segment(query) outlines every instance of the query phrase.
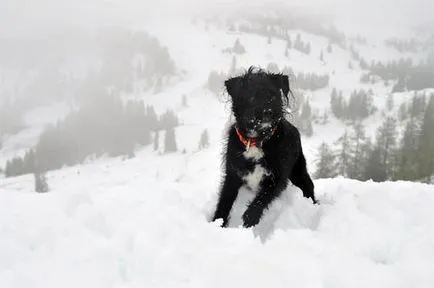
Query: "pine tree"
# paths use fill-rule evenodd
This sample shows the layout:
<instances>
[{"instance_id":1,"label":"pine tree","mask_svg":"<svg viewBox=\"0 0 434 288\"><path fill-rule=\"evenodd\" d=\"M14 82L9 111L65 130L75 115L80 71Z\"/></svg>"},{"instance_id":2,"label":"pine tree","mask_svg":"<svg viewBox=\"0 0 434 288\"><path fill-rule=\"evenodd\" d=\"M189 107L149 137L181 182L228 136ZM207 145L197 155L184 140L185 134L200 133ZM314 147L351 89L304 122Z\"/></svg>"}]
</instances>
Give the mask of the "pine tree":
<instances>
[{"instance_id":1,"label":"pine tree","mask_svg":"<svg viewBox=\"0 0 434 288\"><path fill-rule=\"evenodd\" d=\"M311 51L311 46L309 42L308 42L305 49L305 53L309 55Z\"/></svg>"},{"instance_id":2,"label":"pine tree","mask_svg":"<svg viewBox=\"0 0 434 288\"><path fill-rule=\"evenodd\" d=\"M397 168L396 179L405 180L416 180L418 177L419 168L418 157L419 136L418 138L419 130L415 119L411 119L407 123L400 144L399 151L398 166Z\"/></svg>"},{"instance_id":3,"label":"pine tree","mask_svg":"<svg viewBox=\"0 0 434 288\"><path fill-rule=\"evenodd\" d=\"M386 172L386 177L393 179L396 172L396 140L397 136L396 125L396 119L392 117L387 117L383 124L378 128L377 133L376 146L379 150L380 154L380 158L382 162L382 167L384 167Z\"/></svg>"},{"instance_id":4,"label":"pine tree","mask_svg":"<svg viewBox=\"0 0 434 288\"><path fill-rule=\"evenodd\" d=\"M302 133L309 137L313 135L312 118L312 114L311 107L309 101L307 101L303 104L302 109L302 111L300 115L300 129Z\"/></svg>"},{"instance_id":5,"label":"pine tree","mask_svg":"<svg viewBox=\"0 0 434 288\"><path fill-rule=\"evenodd\" d=\"M159 131L155 131L154 142L153 148L155 152L156 151L159 149Z\"/></svg>"},{"instance_id":6,"label":"pine tree","mask_svg":"<svg viewBox=\"0 0 434 288\"><path fill-rule=\"evenodd\" d=\"M332 178L336 176L336 158L332 150L329 146L329 145L324 142L323 141L319 148L319 157L317 167L317 169L314 176L318 179L319 178Z\"/></svg>"},{"instance_id":7,"label":"pine tree","mask_svg":"<svg viewBox=\"0 0 434 288\"><path fill-rule=\"evenodd\" d=\"M321 62L324 62L324 55L322 50L321 50L319 59L320 59Z\"/></svg>"},{"instance_id":8,"label":"pine tree","mask_svg":"<svg viewBox=\"0 0 434 288\"><path fill-rule=\"evenodd\" d=\"M176 152L178 150L176 140L175 131L173 127L170 127L166 129L164 145L164 153Z\"/></svg>"},{"instance_id":9,"label":"pine tree","mask_svg":"<svg viewBox=\"0 0 434 288\"><path fill-rule=\"evenodd\" d=\"M353 130L350 136L350 140L352 144L350 151L350 157L348 167L348 175L350 178L362 180L364 173L364 168L366 165L367 160L366 149L366 139L364 127L361 121L359 121L353 126Z\"/></svg>"},{"instance_id":10,"label":"pine tree","mask_svg":"<svg viewBox=\"0 0 434 288\"><path fill-rule=\"evenodd\" d=\"M323 113L322 119L321 120L321 124L324 125L328 124L329 122L329 116L327 112L327 111L326 109Z\"/></svg>"},{"instance_id":11,"label":"pine tree","mask_svg":"<svg viewBox=\"0 0 434 288\"><path fill-rule=\"evenodd\" d=\"M336 89L335 86L332 90L330 97L330 104L332 112L337 118L339 114L338 109L339 111L338 104L338 94Z\"/></svg>"},{"instance_id":12,"label":"pine tree","mask_svg":"<svg viewBox=\"0 0 434 288\"><path fill-rule=\"evenodd\" d=\"M292 43L291 38L289 35L286 43L286 46L287 50L292 49Z\"/></svg>"},{"instance_id":13,"label":"pine tree","mask_svg":"<svg viewBox=\"0 0 434 288\"><path fill-rule=\"evenodd\" d=\"M241 39L237 38L232 49L233 52L237 54L244 54L246 51L244 47L240 42L240 40Z\"/></svg>"},{"instance_id":14,"label":"pine tree","mask_svg":"<svg viewBox=\"0 0 434 288\"><path fill-rule=\"evenodd\" d=\"M421 127L419 142L419 147L418 151L419 157L419 172L420 176L426 179L430 182L431 176L434 175L434 93L430 98L428 105L425 111Z\"/></svg>"},{"instance_id":15,"label":"pine tree","mask_svg":"<svg viewBox=\"0 0 434 288\"><path fill-rule=\"evenodd\" d=\"M370 152L368 157L367 164L365 167L364 179L367 180L372 180L376 182L382 182L386 180L387 178L386 170L381 159L381 152L379 147L374 147Z\"/></svg>"},{"instance_id":16,"label":"pine tree","mask_svg":"<svg viewBox=\"0 0 434 288\"><path fill-rule=\"evenodd\" d=\"M351 158L350 151L350 143L349 136L347 131L345 131L343 135L338 139L336 144L340 145L338 152L337 167L339 174L340 175L344 177L348 177L348 173L350 158Z\"/></svg>"},{"instance_id":17,"label":"pine tree","mask_svg":"<svg viewBox=\"0 0 434 288\"><path fill-rule=\"evenodd\" d=\"M199 148L200 150L208 147L209 145L209 138L207 129L206 129L202 132L199 143Z\"/></svg>"}]
</instances>

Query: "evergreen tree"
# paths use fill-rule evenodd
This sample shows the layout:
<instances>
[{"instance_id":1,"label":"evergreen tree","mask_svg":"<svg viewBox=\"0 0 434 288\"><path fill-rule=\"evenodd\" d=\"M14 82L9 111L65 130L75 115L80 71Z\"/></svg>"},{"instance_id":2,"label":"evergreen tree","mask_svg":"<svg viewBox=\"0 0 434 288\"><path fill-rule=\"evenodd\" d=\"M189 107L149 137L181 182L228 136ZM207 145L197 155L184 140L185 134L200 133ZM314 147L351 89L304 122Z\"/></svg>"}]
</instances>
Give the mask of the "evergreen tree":
<instances>
[{"instance_id":1,"label":"evergreen tree","mask_svg":"<svg viewBox=\"0 0 434 288\"><path fill-rule=\"evenodd\" d=\"M419 172L420 176L426 179L429 184L431 178L434 173L434 93L430 98L427 108L426 107L420 131L419 146L418 152L419 158Z\"/></svg>"},{"instance_id":2,"label":"evergreen tree","mask_svg":"<svg viewBox=\"0 0 434 288\"><path fill-rule=\"evenodd\" d=\"M286 43L286 46L287 50L292 49L292 43L291 38L289 35Z\"/></svg>"},{"instance_id":3,"label":"evergreen tree","mask_svg":"<svg viewBox=\"0 0 434 288\"><path fill-rule=\"evenodd\" d=\"M321 50L319 59L320 59L321 62L324 62L324 55L322 50Z\"/></svg>"},{"instance_id":4,"label":"evergreen tree","mask_svg":"<svg viewBox=\"0 0 434 288\"><path fill-rule=\"evenodd\" d=\"M152 132L153 131L157 131L159 128L159 122L158 117L153 106L147 106L146 111L146 121Z\"/></svg>"},{"instance_id":5,"label":"evergreen tree","mask_svg":"<svg viewBox=\"0 0 434 288\"><path fill-rule=\"evenodd\" d=\"M335 177L337 173L335 172L337 171L336 166L336 158L332 150L329 146L329 145L324 142L323 141L319 148L319 157L317 167L317 169L314 175L316 179L321 178L331 178Z\"/></svg>"},{"instance_id":6,"label":"evergreen tree","mask_svg":"<svg viewBox=\"0 0 434 288\"><path fill-rule=\"evenodd\" d=\"M173 127L170 127L166 129L164 145L164 153L168 153L175 152L178 150L176 141L175 130Z\"/></svg>"},{"instance_id":7,"label":"evergreen tree","mask_svg":"<svg viewBox=\"0 0 434 288\"><path fill-rule=\"evenodd\" d=\"M362 70L366 70L368 69L368 65L365 59L361 58L360 61L360 67Z\"/></svg>"},{"instance_id":8,"label":"evergreen tree","mask_svg":"<svg viewBox=\"0 0 434 288\"><path fill-rule=\"evenodd\" d=\"M343 99L342 91L337 92L336 88L333 88L330 101L332 113L334 114L336 118L341 119L345 119L346 113L345 114L346 106L345 99Z\"/></svg>"},{"instance_id":9,"label":"evergreen tree","mask_svg":"<svg viewBox=\"0 0 434 288\"><path fill-rule=\"evenodd\" d=\"M409 181L418 179L419 165L418 160L418 156L419 136L418 138L419 130L415 119L411 119L407 123L401 141L399 149L399 159L396 176L396 179L405 180L409 180Z\"/></svg>"},{"instance_id":10,"label":"evergreen tree","mask_svg":"<svg viewBox=\"0 0 434 288\"><path fill-rule=\"evenodd\" d=\"M381 154L380 147L376 146L378 147L374 147L372 151L370 151L365 170L364 177L367 180L372 180L376 182L382 182L386 180L387 178L386 170L381 159Z\"/></svg>"},{"instance_id":11,"label":"evergreen tree","mask_svg":"<svg viewBox=\"0 0 434 288\"><path fill-rule=\"evenodd\" d=\"M345 131L343 135L338 139L336 144L339 144L338 157L337 163L337 167L339 174L340 175L344 177L348 177L348 173L350 160L351 156L350 151L350 141L349 136L347 131Z\"/></svg>"},{"instance_id":12,"label":"evergreen tree","mask_svg":"<svg viewBox=\"0 0 434 288\"><path fill-rule=\"evenodd\" d=\"M329 116L327 112L327 110L324 110L323 114L321 118L321 122L320 120L321 125L325 125L329 123Z\"/></svg>"},{"instance_id":13,"label":"evergreen tree","mask_svg":"<svg viewBox=\"0 0 434 288\"><path fill-rule=\"evenodd\" d=\"M159 131L155 131L154 142L153 148L155 152L156 151L159 149Z\"/></svg>"},{"instance_id":14,"label":"evergreen tree","mask_svg":"<svg viewBox=\"0 0 434 288\"><path fill-rule=\"evenodd\" d=\"M421 120L424 115L425 108L426 106L426 102L425 95L423 94L418 94L416 91L412 99L412 102L409 107L410 116Z\"/></svg>"},{"instance_id":15,"label":"evergreen tree","mask_svg":"<svg viewBox=\"0 0 434 288\"><path fill-rule=\"evenodd\" d=\"M313 135L312 118L312 114L311 107L309 101L307 101L302 105L302 110L300 116L300 126L299 128L302 133L309 137Z\"/></svg>"},{"instance_id":16,"label":"evergreen tree","mask_svg":"<svg viewBox=\"0 0 434 288\"><path fill-rule=\"evenodd\" d=\"M200 150L208 147L209 145L209 138L207 129L206 129L202 132L199 143L199 148Z\"/></svg>"},{"instance_id":17,"label":"evergreen tree","mask_svg":"<svg viewBox=\"0 0 434 288\"><path fill-rule=\"evenodd\" d=\"M355 179L359 179L359 180L363 179L364 173L364 169L366 165L367 159L366 142L365 129L361 121L359 121L353 126L353 130L351 134L350 139L351 143L352 143L350 151L350 157L348 165L348 177Z\"/></svg>"},{"instance_id":18,"label":"evergreen tree","mask_svg":"<svg viewBox=\"0 0 434 288\"><path fill-rule=\"evenodd\" d=\"M311 46L309 42L308 42L305 49L305 53L309 55L311 51Z\"/></svg>"},{"instance_id":19,"label":"evergreen tree","mask_svg":"<svg viewBox=\"0 0 434 288\"><path fill-rule=\"evenodd\" d=\"M247 51L246 50L242 44L241 45L240 40L241 39L237 38L232 49L233 52L237 54L243 54Z\"/></svg>"},{"instance_id":20,"label":"evergreen tree","mask_svg":"<svg viewBox=\"0 0 434 288\"><path fill-rule=\"evenodd\" d=\"M393 179L395 175L396 171L396 151L396 140L397 136L396 125L396 119L392 117L387 117L384 123L378 128L377 132L376 145L378 149L380 154L380 158L382 162L382 167L385 167L386 177Z\"/></svg>"}]
</instances>

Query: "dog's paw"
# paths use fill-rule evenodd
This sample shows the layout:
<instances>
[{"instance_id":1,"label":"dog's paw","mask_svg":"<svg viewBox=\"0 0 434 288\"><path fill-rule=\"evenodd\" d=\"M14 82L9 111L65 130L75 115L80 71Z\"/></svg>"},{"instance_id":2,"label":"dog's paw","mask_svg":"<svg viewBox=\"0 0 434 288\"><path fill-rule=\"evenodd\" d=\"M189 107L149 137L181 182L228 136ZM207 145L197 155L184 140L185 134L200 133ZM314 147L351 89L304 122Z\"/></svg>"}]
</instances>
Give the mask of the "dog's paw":
<instances>
[{"instance_id":1,"label":"dog's paw","mask_svg":"<svg viewBox=\"0 0 434 288\"><path fill-rule=\"evenodd\" d=\"M262 209L259 208L254 206L250 206L245 212L242 217L243 221L243 227L248 228L254 226L258 224L262 215Z\"/></svg>"}]
</instances>

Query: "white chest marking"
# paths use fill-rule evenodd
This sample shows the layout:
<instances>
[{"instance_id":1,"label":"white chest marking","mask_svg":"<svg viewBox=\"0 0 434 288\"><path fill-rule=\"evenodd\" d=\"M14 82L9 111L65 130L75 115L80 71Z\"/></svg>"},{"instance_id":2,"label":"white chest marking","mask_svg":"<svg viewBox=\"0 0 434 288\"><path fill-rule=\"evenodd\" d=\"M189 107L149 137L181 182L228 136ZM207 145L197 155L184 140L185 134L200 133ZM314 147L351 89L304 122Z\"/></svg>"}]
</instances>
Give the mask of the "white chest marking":
<instances>
[{"instance_id":1,"label":"white chest marking","mask_svg":"<svg viewBox=\"0 0 434 288\"><path fill-rule=\"evenodd\" d=\"M243 153L244 157L248 159L252 159L257 160L261 159L264 155L263 150L255 146L252 146L244 152Z\"/></svg>"},{"instance_id":2,"label":"white chest marking","mask_svg":"<svg viewBox=\"0 0 434 288\"><path fill-rule=\"evenodd\" d=\"M265 168L258 164L259 165L255 165L255 167L253 171L245 176L243 178L247 185L253 192L257 192L260 183L264 175L269 175L268 171Z\"/></svg>"}]
</instances>

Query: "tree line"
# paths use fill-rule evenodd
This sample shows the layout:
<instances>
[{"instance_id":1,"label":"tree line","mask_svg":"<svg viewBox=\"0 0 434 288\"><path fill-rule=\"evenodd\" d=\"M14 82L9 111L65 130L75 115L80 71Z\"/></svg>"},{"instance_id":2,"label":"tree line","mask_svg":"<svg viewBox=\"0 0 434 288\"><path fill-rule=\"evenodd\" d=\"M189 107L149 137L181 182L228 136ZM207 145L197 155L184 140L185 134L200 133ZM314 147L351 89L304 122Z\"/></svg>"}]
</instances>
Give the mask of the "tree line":
<instances>
[{"instance_id":1,"label":"tree line","mask_svg":"<svg viewBox=\"0 0 434 288\"><path fill-rule=\"evenodd\" d=\"M131 100L123 103L119 96L110 94L101 89L100 92L87 100L80 108L69 115L63 120L46 128L40 137L36 146L28 151L23 157L16 157L8 161L5 168L6 177L15 176L30 173L36 170L43 171L58 169L62 167L83 163L89 155L99 157L103 155L114 156L126 155L132 157L136 148L151 144L151 133L156 133L161 130L165 131L169 138L174 135L174 130L179 124L179 119L170 109L158 117L152 106L145 106L142 101ZM166 151L174 151L173 146L176 146L174 137L166 143Z\"/></svg>"},{"instance_id":2,"label":"tree line","mask_svg":"<svg viewBox=\"0 0 434 288\"><path fill-rule=\"evenodd\" d=\"M348 100L344 97L342 91L339 91L335 88L333 88L331 93L330 102L331 110L334 116L339 119L344 120L356 121L365 119L376 112L377 108L373 104L373 94L372 90L368 91L362 89L358 90L354 90L351 94Z\"/></svg>"},{"instance_id":3,"label":"tree line","mask_svg":"<svg viewBox=\"0 0 434 288\"><path fill-rule=\"evenodd\" d=\"M356 122L348 132L348 130L334 143L335 149L325 143L320 144L315 177L320 178L327 178L339 175L350 178L361 180L372 180L378 182L392 180L424 181L429 182L434 172L434 93L425 106L420 110L420 100L413 100L401 117L405 124L400 137L397 125L397 119L391 116L387 117L377 130L374 142L366 135L364 127L361 121Z\"/></svg>"}]
</instances>

